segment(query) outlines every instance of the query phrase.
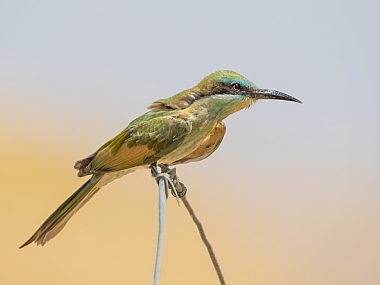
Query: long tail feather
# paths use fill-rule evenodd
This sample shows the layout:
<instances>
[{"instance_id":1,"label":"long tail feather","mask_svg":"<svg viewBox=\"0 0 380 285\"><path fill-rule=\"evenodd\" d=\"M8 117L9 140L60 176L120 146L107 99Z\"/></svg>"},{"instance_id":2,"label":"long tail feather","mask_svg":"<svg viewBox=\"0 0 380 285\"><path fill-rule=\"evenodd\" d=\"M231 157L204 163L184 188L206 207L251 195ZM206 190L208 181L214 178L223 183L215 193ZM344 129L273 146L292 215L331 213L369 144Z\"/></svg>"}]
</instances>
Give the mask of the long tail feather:
<instances>
[{"instance_id":1,"label":"long tail feather","mask_svg":"<svg viewBox=\"0 0 380 285\"><path fill-rule=\"evenodd\" d=\"M37 243L37 245L43 245L58 234L63 228L71 217L96 193L98 192L103 185L99 185L99 182L103 175L95 174L74 193L60 206L54 211L40 227L24 244L19 247L22 248L33 242Z\"/></svg>"}]
</instances>

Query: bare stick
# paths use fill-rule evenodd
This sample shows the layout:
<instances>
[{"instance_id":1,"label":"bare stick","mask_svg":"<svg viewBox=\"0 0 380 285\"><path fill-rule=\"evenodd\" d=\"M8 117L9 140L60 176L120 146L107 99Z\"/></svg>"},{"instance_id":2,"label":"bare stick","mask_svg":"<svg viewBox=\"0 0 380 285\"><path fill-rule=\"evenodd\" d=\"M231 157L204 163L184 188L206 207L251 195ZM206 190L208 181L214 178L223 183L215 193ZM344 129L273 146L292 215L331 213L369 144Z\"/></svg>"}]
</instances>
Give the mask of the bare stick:
<instances>
[{"instance_id":1,"label":"bare stick","mask_svg":"<svg viewBox=\"0 0 380 285\"><path fill-rule=\"evenodd\" d=\"M211 244L208 240L202 225L198 218L196 216L194 211L188 201L185 195L184 197L181 197L182 201L189 213L197 227L202 240L204 243L208 251L210 257L214 266L215 270L217 274L221 285L226 285L221 269L219 265Z\"/></svg>"},{"instance_id":2,"label":"bare stick","mask_svg":"<svg viewBox=\"0 0 380 285\"><path fill-rule=\"evenodd\" d=\"M165 178L157 176L157 178L159 186L159 228L156 258L154 276L154 285L159 285L160 279L160 275L162 260L163 247L164 237L165 219L166 213L166 201L167 197L166 192L166 183Z\"/></svg>"},{"instance_id":3,"label":"bare stick","mask_svg":"<svg viewBox=\"0 0 380 285\"><path fill-rule=\"evenodd\" d=\"M154 285L159 285L159 281L162 257L163 241L165 220L166 204L167 195L169 187L172 191L172 195L176 197L178 203L178 197L181 198L185 206L197 227L202 240L207 248L210 257L213 264L221 285L226 285L222 272L217 260L211 244L208 240L202 225L198 218L196 217L195 213L186 197L187 188L183 183L179 182L178 176L176 175L175 168L170 169L165 165L159 165L164 173L158 173L156 162L150 166L152 175L155 177L159 185L159 230L155 269L154 280Z\"/></svg>"}]
</instances>

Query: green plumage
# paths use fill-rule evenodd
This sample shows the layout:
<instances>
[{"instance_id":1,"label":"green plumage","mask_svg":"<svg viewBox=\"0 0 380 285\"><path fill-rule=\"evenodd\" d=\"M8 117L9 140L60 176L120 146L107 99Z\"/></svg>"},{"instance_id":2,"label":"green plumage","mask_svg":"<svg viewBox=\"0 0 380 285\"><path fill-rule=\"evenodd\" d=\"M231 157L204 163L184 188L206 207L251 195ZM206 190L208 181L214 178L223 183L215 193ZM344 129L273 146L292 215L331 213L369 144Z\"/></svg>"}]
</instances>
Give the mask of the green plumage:
<instances>
[{"instance_id":1,"label":"green plumage","mask_svg":"<svg viewBox=\"0 0 380 285\"><path fill-rule=\"evenodd\" d=\"M72 195L49 217L29 240L20 247L24 247L32 242L42 245L59 233L75 212L79 209L102 187L116 179L141 167L146 167L155 162L171 165L201 160L212 154L219 146L224 136L226 129L223 119L231 114L249 107L259 99L276 99L300 102L300 101L288 95L274 90L260 89L250 81L238 73L225 70L219 70L206 77L196 86L181 92L171 97L154 102L149 108L150 110L133 121L119 134L101 146L98 150L87 157L76 162L74 167L79 171L78 176L93 175L90 179Z\"/></svg>"},{"instance_id":2,"label":"green plumage","mask_svg":"<svg viewBox=\"0 0 380 285\"><path fill-rule=\"evenodd\" d=\"M20 248L24 247L34 241L36 241L37 245L43 245L49 240L58 234L62 229L70 218L101 188L95 186L101 180L102 175L94 175L75 192L61 205L51 214L41 226L33 235L30 239L25 242Z\"/></svg>"},{"instance_id":3,"label":"green plumage","mask_svg":"<svg viewBox=\"0 0 380 285\"><path fill-rule=\"evenodd\" d=\"M130 125L121 133L112 140L107 146L100 149L86 169L87 174L96 173L103 173L113 171L117 171L137 166L148 165L156 161L179 146L188 133L191 131L191 122L185 119L172 116L167 116L163 117L155 117L146 121L134 122ZM130 161L127 153L139 148L140 147L138 154L138 159Z\"/></svg>"}]
</instances>

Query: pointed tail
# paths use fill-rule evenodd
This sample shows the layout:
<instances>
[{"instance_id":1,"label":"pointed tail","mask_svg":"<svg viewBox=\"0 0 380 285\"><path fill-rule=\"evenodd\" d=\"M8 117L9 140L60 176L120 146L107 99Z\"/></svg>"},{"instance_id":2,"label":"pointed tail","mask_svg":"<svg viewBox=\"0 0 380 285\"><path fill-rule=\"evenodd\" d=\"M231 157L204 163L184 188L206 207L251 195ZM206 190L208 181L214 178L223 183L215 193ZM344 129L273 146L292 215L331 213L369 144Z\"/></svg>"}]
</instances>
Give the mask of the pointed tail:
<instances>
[{"instance_id":1,"label":"pointed tail","mask_svg":"<svg viewBox=\"0 0 380 285\"><path fill-rule=\"evenodd\" d=\"M37 245L43 245L58 234L63 228L71 217L96 193L98 192L103 185L99 185L99 181L104 176L101 174L95 174L74 193L60 206L54 211L40 227L24 244L19 247L22 248L33 242L37 243Z\"/></svg>"}]
</instances>

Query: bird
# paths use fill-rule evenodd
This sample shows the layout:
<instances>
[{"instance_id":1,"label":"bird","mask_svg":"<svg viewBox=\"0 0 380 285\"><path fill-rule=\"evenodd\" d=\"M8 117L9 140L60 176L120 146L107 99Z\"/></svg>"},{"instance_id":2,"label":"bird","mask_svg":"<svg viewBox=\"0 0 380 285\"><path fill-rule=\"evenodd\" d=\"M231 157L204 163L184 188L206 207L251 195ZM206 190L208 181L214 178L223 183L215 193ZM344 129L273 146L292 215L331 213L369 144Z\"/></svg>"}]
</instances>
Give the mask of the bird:
<instances>
[{"instance_id":1,"label":"bird","mask_svg":"<svg viewBox=\"0 0 380 285\"><path fill-rule=\"evenodd\" d=\"M203 160L208 157L218 149L226 132L226 126L223 120L230 115L239 111L250 107L259 100L266 99L284 100L302 103L299 99L278 91L269 89L262 89L240 74L229 70L218 70L205 77L195 86L168 98L155 101L148 107L148 111L134 120L121 132L90 155L76 162L74 167L78 172L78 177L91 176L84 184L56 209L26 242L19 247L22 248L34 242L38 245L44 245L61 231L71 217L103 187L114 180L141 168L147 168L154 163L170 166Z\"/></svg>"}]
</instances>

